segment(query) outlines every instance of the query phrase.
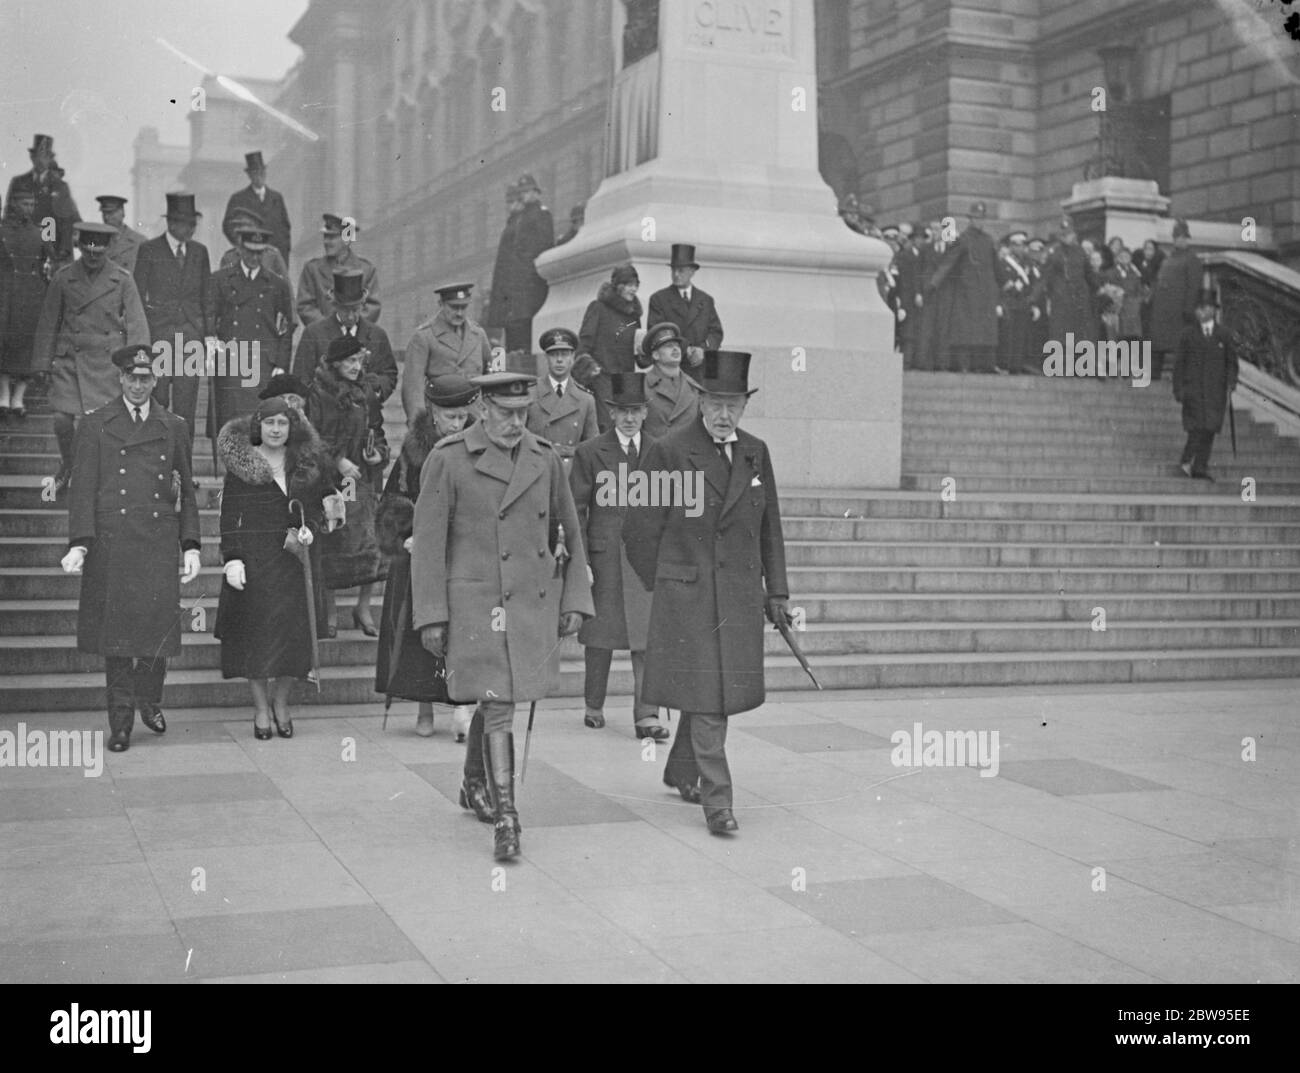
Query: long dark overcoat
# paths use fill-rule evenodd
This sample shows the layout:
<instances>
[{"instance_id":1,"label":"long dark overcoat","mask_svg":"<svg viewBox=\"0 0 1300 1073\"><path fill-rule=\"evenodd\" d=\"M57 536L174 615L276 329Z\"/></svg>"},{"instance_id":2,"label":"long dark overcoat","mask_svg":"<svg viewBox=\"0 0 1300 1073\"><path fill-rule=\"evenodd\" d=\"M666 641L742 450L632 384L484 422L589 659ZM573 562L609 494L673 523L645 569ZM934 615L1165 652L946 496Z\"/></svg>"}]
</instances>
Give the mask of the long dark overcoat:
<instances>
[{"instance_id":1,"label":"long dark overcoat","mask_svg":"<svg viewBox=\"0 0 1300 1073\"><path fill-rule=\"evenodd\" d=\"M710 349L721 348L724 332L713 297L695 286L691 287L691 300L689 304L682 298L678 289L671 285L652 294L649 300L647 319L647 328L666 322L675 323L687 345Z\"/></svg>"},{"instance_id":2,"label":"long dark overcoat","mask_svg":"<svg viewBox=\"0 0 1300 1073\"><path fill-rule=\"evenodd\" d=\"M646 371L644 384L647 401L647 413L642 432L651 439L658 439L692 422L699 420L699 392L694 382L682 371L675 380L663 374L657 366L652 366Z\"/></svg>"},{"instance_id":3,"label":"long dark overcoat","mask_svg":"<svg viewBox=\"0 0 1300 1073\"><path fill-rule=\"evenodd\" d=\"M1206 338L1199 324L1185 329L1178 352L1179 356L1174 372L1174 394L1181 400L1184 431L1205 431L1218 433L1222 428L1229 397L1238 380L1238 360L1230 338L1221 326L1216 324L1210 338Z\"/></svg>"},{"instance_id":4,"label":"long dark overcoat","mask_svg":"<svg viewBox=\"0 0 1300 1073\"><path fill-rule=\"evenodd\" d=\"M181 546L199 547L199 519L192 479L189 431L185 422L152 400L147 419L138 427L120 396L80 420L76 429L74 466L69 501L70 545L85 544L89 549L83 569L77 632L79 650L109 656L172 656L179 650L182 629L190 620L181 614L179 571Z\"/></svg>"},{"instance_id":5,"label":"long dark overcoat","mask_svg":"<svg viewBox=\"0 0 1300 1073\"><path fill-rule=\"evenodd\" d=\"M40 228L30 220L20 220L13 216L7 216L0 224L0 373L25 376L31 369L34 339L42 308L47 284L41 272L47 246L42 240Z\"/></svg>"},{"instance_id":6,"label":"long dark overcoat","mask_svg":"<svg viewBox=\"0 0 1300 1073\"><path fill-rule=\"evenodd\" d=\"M996 248L991 238L982 230L972 225L946 251L932 278L942 319L939 324L939 354L960 347L996 347L998 340L997 306L999 289L996 262Z\"/></svg>"},{"instance_id":7,"label":"long dark overcoat","mask_svg":"<svg viewBox=\"0 0 1300 1073\"><path fill-rule=\"evenodd\" d=\"M509 454L492 444L479 424L440 441L425 460L415 515L412 556L413 620L415 627L448 622L447 679L450 696L462 702L490 699L516 702L542 699L551 693L559 680L559 616L566 611L594 615L581 528L561 459L555 450L525 430L513 465ZM559 575L553 553L555 528L562 523L571 559Z\"/></svg>"},{"instance_id":8,"label":"long dark overcoat","mask_svg":"<svg viewBox=\"0 0 1300 1073\"><path fill-rule=\"evenodd\" d=\"M1093 296L1100 282L1095 276L1085 253L1079 246L1062 244L1049 255L1033 300L1040 303L1045 299L1050 304L1049 317L1051 338L1064 344L1066 334L1071 333L1075 341L1096 340L1099 333L1099 326Z\"/></svg>"},{"instance_id":9,"label":"long dark overcoat","mask_svg":"<svg viewBox=\"0 0 1300 1073\"><path fill-rule=\"evenodd\" d=\"M1167 253L1158 271L1152 296L1149 330L1154 351L1171 351L1177 348L1187 327L1194 324L1196 299L1201 288L1203 269L1200 259L1190 250L1173 248Z\"/></svg>"},{"instance_id":10,"label":"long dark overcoat","mask_svg":"<svg viewBox=\"0 0 1300 1073\"><path fill-rule=\"evenodd\" d=\"M593 598L597 617L584 622L577 638L582 645L615 650L644 651L647 641L652 596L636 575L626 557L622 537L624 518L629 508L609 492L617 489L621 464L628 472L644 470L643 461L651 441L643 432L637 464L630 464L613 429L578 446L569 473L570 485L582 524L589 560L594 577Z\"/></svg>"},{"instance_id":11,"label":"long dark overcoat","mask_svg":"<svg viewBox=\"0 0 1300 1073\"><path fill-rule=\"evenodd\" d=\"M235 417L250 414L257 408L259 390L268 382L274 368L289 370L294 317L288 281L263 266L253 280L248 279L241 264L237 263L211 274L209 327L223 343L233 341L259 345L260 365L256 367L257 383L245 386L239 376L229 375L212 377L216 424L222 427Z\"/></svg>"},{"instance_id":12,"label":"long dark overcoat","mask_svg":"<svg viewBox=\"0 0 1300 1073\"><path fill-rule=\"evenodd\" d=\"M730 471L700 421L653 443L643 461L646 470L703 474L703 509L698 517L689 517L683 504L632 508L624 522L624 538L629 560L646 587L654 590L642 698L645 704L672 707L683 711L731 715L758 707L765 698L763 659L764 605L766 595L788 597L784 547L776 485L766 443L743 431L738 431Z\"/></svg>"}]
</instances>

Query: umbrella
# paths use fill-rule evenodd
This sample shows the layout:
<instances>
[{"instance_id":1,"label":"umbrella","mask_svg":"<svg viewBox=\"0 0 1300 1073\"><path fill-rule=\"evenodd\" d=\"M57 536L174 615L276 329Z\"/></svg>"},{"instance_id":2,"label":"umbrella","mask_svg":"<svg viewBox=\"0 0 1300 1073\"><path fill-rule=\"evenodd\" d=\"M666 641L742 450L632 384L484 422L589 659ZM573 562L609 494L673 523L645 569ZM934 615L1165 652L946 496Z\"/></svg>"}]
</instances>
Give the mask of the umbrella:
<instances>
[{"instance_id":1,"label":"umbrella","mask_svg":"<svg viewBox=\"0 0 1300 1073\"><path fill-rule=\"evenodd\" d=\"M793 637L789 626L783 616L777 615L776 625L790 649L817 689L821 690L822 688L812 671L806 658L799 648Z\"/></svg>"},{"instance_id":2,"label":"umbrella","mask_svg":"<svg viewBox=\"0 0 1300 1073\"><path fill-rule=\"evenodd\" d=\"M1231 446L1234 458L1237 456L1237 441L1235 421L1235 415L1232 404L1232 398L1230 393L1228 400L1228 413L1230 429Z\"/></svg>"},{"instance_id":3,"label":"umbrella","mask_svg":"<svg viewBox=\"0 0 1300 1073\"><path fill-rule=\"evenodd\" d=\"M321 689L319 671L320 663L317 633L315 599L309 552L307 545L302 542L304 534L311 533L305 522L305 513L303 505L299 499L293 499L289 505L291 511L296 507L300 521L299 543L295 552L302 562L307 600L309 631L311 642L311 669L307 677L316 686L318 695Z\"/></svg>"}]
</instances>

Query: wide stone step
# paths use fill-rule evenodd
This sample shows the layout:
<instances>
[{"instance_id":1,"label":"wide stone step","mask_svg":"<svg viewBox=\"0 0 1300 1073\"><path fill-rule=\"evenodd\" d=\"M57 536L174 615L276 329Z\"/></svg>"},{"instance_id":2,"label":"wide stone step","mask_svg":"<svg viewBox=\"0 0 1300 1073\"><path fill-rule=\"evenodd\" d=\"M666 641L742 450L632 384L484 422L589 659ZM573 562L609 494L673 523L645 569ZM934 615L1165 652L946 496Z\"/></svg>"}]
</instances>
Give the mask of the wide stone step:
<instances>
[{"instance_id":1,"label":"wide stone step","mask_svg":"<svg viewBox=\"0 0 1300 1073\"><path fill-rule=\"evenodd\" d=\"M1037 593L1053 592L1059 595L1099 597L1111 592L1192 592L1215 593L1258 592L1286 592L1300 590L1300 570L1280 569L1261 572L1248 568L1158 568L1154 569L1042 568L1035 567L905 568L864 566L829 569L814 567L794 567L787 570L793 599L831 590L859 592Z\"/></svg>"},{"instance_id":2,"label":"wide stone step","mask_svg":"<svg viewBox=\"0 0 1300 1073\"><path fill-rule=\"evenodd\" d=\"M923 457L904 455L902 461L903 474L913 479L940 472L957 477L1012 477L1018 479L1063 479L1094 478L1151 480L1156 479L1187 480L1175 467L1181 452L1145 459L1074 456L1068 459L1039 458L1035 460L1002 457ZM1218 482L1231 481L1239 477L1250 476L1260 483L1293 483L1300 480L1300 467L1285 459L1262 459L1250 465L1229 455L1221 460L1214 460L1212 467Z\"/></svg>"},{"instance_id":3,"label":"wide stone step","mask_svg":"<svg viewBox=\"0 0 1300 1073\"><path fill-rule=\"evenodd\" d=\"M1300 519L1293 525L1246 522L1223 524L1120 522L1088 522L982 521L957 518L932 520L813 518L785 515L781 521L787 541L900 541L912 543L978 543L1019 544L1072 543L1142 545L1236 544L1253 546L1272 544L1288 545L1300 543Z\"/></svg>"},{"instance_id":4,"label":"wide stone step","mask_svg":"<svg viewBox=\"0 0 1300 1073\"><path fill-rule=\"evenodd\" d=\"M996 476L964 476L936 471L904 474L901 482L904 488L919 490L930 489L940 491L945 480L958 476L957 491L990 492L1045 492L1052 490L1073 494L1117 494L1157 496L1174 493L1191 485L1204 495L1238 496L1242 490L1240 479L1254 475L1220 468L1217 480L1191 482L1184 476L1150 477L1080 477L1043 475L1035 476L1000 475ZM1280 497L1300 496L1300 481L1256 480L1255 494L1259 496ZM1106 470L1105 465L1096 467L1103 474Z\"/></svg>"},{"instance_id":5,"label":"wide stone step","mask_svg":"<svg viewBox=\"0 0 1300 1073\"><path fill-rule=\"evenodd\" d=\"M945 542L888 542L786 541L787 563L792 566L811 567L820 566L832 571L845 566L988 567L1000 566L1157 568L1198 567L1300 568L1300 546L1205 545L1116 545L1073 543L1011 544L988 544Z\"/></svg>"}]
</instances>

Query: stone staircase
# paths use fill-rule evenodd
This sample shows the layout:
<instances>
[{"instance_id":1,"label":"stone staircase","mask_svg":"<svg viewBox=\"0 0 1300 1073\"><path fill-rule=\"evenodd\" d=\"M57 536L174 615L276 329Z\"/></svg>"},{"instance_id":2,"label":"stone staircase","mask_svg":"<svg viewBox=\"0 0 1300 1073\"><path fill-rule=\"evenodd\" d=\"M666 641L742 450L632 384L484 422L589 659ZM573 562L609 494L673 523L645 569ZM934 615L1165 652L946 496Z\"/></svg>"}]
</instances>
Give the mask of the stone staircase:
<instances>
[{"instance_id":1,"label":"stone staircase","mask_svg":"<svg viewBox=\"0 0 1300 1073\"><path fill-rule=\"evenodd\" d=\"M1083 683L1294 676L1300 664L1300 446L1237 412L1239 454L1233 459L1226 430L1215 447L1216 484L1188 480L1174 469L1184 438L1167 382L1142 389L1106 382L908 372L904 384L903 490L828 494L786 488L782 499L792 599L807 624L798 637L825 688ZM67 538L66 507L42 501L40 482L57 464L49 417L35 398L26 422L0 425L0 712L95 711L103 704L102 664L74 648L79 578L64 576L58 566ZM204 573L183 592L192 630L169 668L166 699L168 709L247 707L247 683L220 679L218 645L211 635L221 578L210 443L201 437L195 447L204 540ZM380 702L372 687L375 642L345 628L335 640L322 642L322 693L302 691L304 702L350 706ZM774 631L767 633L769 689L806 689L807 680ZM581 650L570 640L562 649L561 695L577 698L582 692ZM611 690L630 694L631 672L626 657L615 661ZM390 440L401 438L400 408L390 400ZM1256 502L1241 499L1244 477L1254 478ZM350 623L350 599L340 600L340 622Z\"/></svg>"}]
</instances>

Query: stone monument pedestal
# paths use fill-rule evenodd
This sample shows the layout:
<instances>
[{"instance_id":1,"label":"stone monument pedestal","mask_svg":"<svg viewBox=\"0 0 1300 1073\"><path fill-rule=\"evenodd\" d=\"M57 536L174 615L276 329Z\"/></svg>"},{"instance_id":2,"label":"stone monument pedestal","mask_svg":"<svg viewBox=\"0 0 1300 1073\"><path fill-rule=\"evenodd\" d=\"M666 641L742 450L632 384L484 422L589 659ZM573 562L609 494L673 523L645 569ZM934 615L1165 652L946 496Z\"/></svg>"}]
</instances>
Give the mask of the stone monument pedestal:
<instances>
[{"instance_id":1,"label":"stone monument pedestal","mask_svg":"<svg viewBox=\"0 0 1300 1073\"><path fill-rule=\"evenodd\" d=\"M791 0L751 3L710 0L660 0L659 49L619 72L613 91L607 177L587 204L585 225L573 240L538 257L537 268L550 284L549 300L534 320L534 336L553 326L579 327L586 308L615 264L631 261L640 273L643 308L653 292L672 283L668 265L671 243L694 243L701 267L693 282L716 300L725 335L723 348L750 351L752 396L742 425L770 445L782 488L898 488L901 450L901 357L892 350L893 319L876 292L875 276L891 259L885 243L852 232L838 219L834 195L818 174L814 42L811 5Z\"/></svg>"}]
</instances>

